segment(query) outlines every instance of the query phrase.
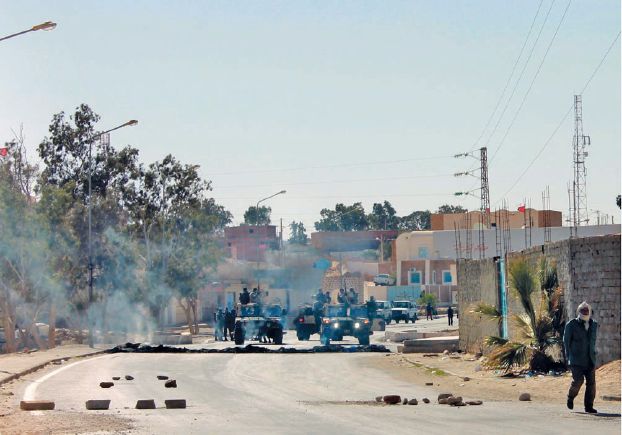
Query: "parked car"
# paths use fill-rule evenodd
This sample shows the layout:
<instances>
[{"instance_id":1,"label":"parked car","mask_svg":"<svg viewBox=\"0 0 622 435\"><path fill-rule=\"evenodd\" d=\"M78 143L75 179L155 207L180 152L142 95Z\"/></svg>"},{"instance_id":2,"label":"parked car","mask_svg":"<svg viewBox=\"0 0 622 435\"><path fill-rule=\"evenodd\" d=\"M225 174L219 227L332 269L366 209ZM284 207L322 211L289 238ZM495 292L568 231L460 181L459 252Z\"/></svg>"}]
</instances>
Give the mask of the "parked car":
<instances>
[{"instance_id":1,"label":"parked car","mask_svg":"<svg viewBox=\"0 0 622 435\"><path fill-rule=\"evenodd\" d=\"M396 280L388 274L379 274L375 276L373 281L375 285L379 285L390 286L395 285Z\"/></svg>"},{"instance_id":2,"label":"parked car","mask_svg":"<svg viewBox=\"0 0 622 435\"><path fill-rule=\"evenodd\" d=\"M392 314L392 319L399 323L400 320L404 320L407 324L409 321L413 323L417 320L417 312L418 308L415 302L405 300L397 300L393 301L391 310Z\"/></svg>"},{"instance_id":3,"label":"parked car","mask_svg":"<svg viewBox=\"0 0 622 435\"><path fill-rule=\"evenodd\" d=\"M377 300L376 302L377 306L376 317L379 318L384 319L385 323L389 323L392 317L391 307L391 303L388 301L381 300Z\"/></svg>"}]
</instances>

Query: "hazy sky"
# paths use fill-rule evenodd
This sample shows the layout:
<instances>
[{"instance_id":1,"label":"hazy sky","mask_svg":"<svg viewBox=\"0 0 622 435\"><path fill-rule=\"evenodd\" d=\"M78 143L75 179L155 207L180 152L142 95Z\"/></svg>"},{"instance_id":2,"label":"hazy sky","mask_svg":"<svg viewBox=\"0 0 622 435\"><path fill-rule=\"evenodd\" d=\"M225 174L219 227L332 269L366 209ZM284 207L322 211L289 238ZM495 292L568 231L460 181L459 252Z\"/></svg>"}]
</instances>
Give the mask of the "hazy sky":
<instances>
[{"instance_id":1,"label":"hazy sky","mask_svg":"<svg viewBox=\"0 0 622 435\"><path fill-rule=\"evenodd\" d=\"M477 141L498 102L540 4L540 0L502 1L130 1L1 1L0 6L0 37L50 19L59 25L51 32L34 32L0 43L0 142L6 142L22 122L31 153L45 135L53 113L71 110L85 102L101 115L101 130L137 118L140 125L113 133L112 144L137 146L145 163L172 153L182 161L201 165L201 175L213 181L213 195L241 221L246 207L284 188L288 193L270 200L273 222L302 220L310 231L322 207L333 208L336 203L362 201L369 212L372 202L391 201L400 215L449 203L479 208L479 198L453 198L453 192L477 188L476 178L456 178L452 174L477 165L474 159L456 159L452 155L488 145L489 158L499 149L490 166L490 190L493 209L550 137L620 31L620 1L573 0L545 59L541 62L568 5L568 0L543 0L532 31L501 104L481 140ZM620 43L619 39L583 96L584 132L591 137L587 178L589 208L620 217L614 198L620 191ZM552 208L568 211L567 182L571 179L573 119L571 112L536 162L506 198L513 209L527 197L535 208L541 208L541 191L550 184ZM527 98L523 99L541 63L541 68ZM507 101L523 68L512 99Z\"/></svg>"}]
</instances>

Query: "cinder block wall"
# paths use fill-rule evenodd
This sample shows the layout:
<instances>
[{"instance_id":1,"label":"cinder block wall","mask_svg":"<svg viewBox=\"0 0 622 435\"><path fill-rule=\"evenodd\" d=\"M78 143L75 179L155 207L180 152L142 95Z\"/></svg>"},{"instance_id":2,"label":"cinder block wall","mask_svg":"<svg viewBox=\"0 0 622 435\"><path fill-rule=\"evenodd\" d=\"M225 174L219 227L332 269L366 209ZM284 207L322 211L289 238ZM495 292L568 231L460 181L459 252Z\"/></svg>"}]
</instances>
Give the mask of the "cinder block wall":
<instances>
[{"instance_id":1,"label":"cinder block wall","mask_svg":"<svg viewBox=\"0 0 622 435\"><path fill-rule=\"evenodd\" d=\"M578 304L585 300L593 306L594 318L600 325L597 343L598 365L620 358L621 332L620 317L621 307L620 254L620 235L609 235L561 241L510 254L508 258L508 264L522 258L529 262L536 271L539 260L543 255L556 262L559 282L564 291L565 312L567 320L575 317ZM480 300L499 307L498 293L495 280L496 274L493 260L461 260L458 265L458 280L459 288L458 299L460 314L460 348L470 352L480 351L485 336L499 333L497 326L468 312L474 304ZM510 290L508 301L508 309L510 317L514 313L523 313L522 308ZM510 338L516 337L516 330L510 318L508 322Z\"/></svg>"},{"instance_id":2,"label":"cinder block wall","mask_svg":"<svg viewBox=\"0 0 622 435\"><path fill-rule=\"evenodd\" d=\"M496 279L496 267L492 259L484 259L482 260L460 260L457 267L458 275L458 293L459 327L459 348L473 353L485 350L483 340L487 335L500 335L498 323L476 314L470 312L476 303L483 301L494 306L500 306L498 289Z\"/></svg>"}]
</instances>

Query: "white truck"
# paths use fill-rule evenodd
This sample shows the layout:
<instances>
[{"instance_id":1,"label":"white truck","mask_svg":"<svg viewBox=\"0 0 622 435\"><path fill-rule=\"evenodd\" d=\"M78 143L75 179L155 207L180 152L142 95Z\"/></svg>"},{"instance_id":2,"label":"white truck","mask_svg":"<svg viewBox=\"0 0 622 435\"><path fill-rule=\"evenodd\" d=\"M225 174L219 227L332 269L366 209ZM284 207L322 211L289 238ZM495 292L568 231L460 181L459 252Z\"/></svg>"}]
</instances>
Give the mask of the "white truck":
<instances>
[{"instance_id":1,"label":"white truck","mask_svg":"<svg viewBox=\"0 0 622 435\"><path fill-rule=\"evenodd\" d=\"M391 302L382 300L377 300L376 302L377 306L376 317L384 320L387 324L391 322L392 317Z\"/></svg>"},{"instance_id":2,"label":"white truck","mask_svg":"<svg viewBox=\"0 0 622 435\"><path fill-rule=\"evenodd\" d=\"M373 281L376 286L381 285L386 286L390 286L395 285L396 280L388 274L379 274L375 276Z\"/></svg>"},{"instance_id":3,"label":"white truck","mask_svg":"<svg viewBox=\"0 0 622 435\"><path fill-rule=\"evenodd\" d=\"M413 323L417 320L417 314L418 308L415 302L405 300L396 300L392 302L391 314L391 319L396 321L398 324L400 320L404 320L407 324L409 321ZM390 324L390 321L386 322Z\"/></svg>"}]
</instances>

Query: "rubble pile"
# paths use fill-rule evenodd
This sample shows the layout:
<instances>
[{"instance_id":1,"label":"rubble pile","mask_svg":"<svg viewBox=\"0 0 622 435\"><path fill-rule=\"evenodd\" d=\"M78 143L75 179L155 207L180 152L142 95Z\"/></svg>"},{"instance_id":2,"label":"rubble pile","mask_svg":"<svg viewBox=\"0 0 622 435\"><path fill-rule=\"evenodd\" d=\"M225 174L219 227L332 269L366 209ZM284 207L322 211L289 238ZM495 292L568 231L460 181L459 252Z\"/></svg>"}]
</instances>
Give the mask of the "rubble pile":
<instances>
[{"instance_id":1,"label":"rubble pile","mask_svg":"<svg viewBox=\"0 0 622 435\"><path fill-rule=\"evenodd\" d=\"M344 353L367 352L375 352L388 353L392 352L383 345L353 346L344 346L338 345L318 346L308 349L299 349L282 347L278 349L272 349L260 346L250 344L244 347L231 347L223 349L190 349L183 347L179 347L160 345L156 346L146 345L139 343L125 343L127 344L117 346L107 351L110 353L232 353L236 354L253 353Z\"/></svg>"}]
</instances>

